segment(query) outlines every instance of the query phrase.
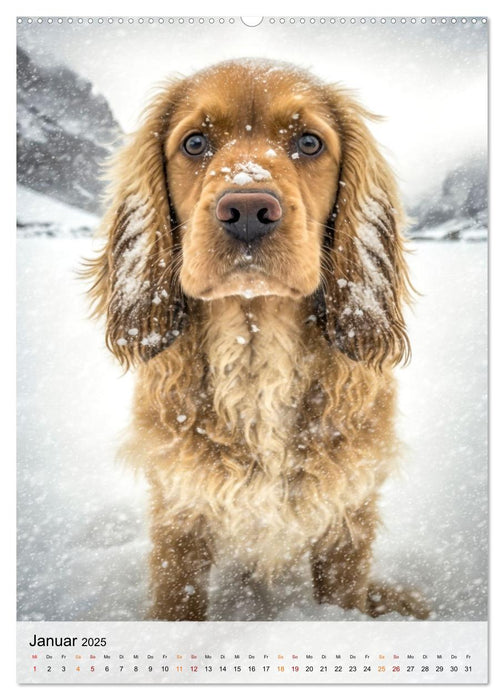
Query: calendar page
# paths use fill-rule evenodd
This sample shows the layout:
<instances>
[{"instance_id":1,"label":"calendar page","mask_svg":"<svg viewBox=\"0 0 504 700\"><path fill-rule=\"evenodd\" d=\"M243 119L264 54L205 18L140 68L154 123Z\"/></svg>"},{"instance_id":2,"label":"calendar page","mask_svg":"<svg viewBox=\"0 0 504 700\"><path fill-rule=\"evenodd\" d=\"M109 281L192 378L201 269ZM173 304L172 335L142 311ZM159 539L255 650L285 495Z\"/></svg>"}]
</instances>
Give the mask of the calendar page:
<instances>
[{"instance_id":1,"label":"calendar page","mask_svg":"<svg viewBox=\"0 0 504 700\"><path fill-rule=\"evenodd\" d=\"M270 683L275 684L487 684L487 519L487 18L478 16L402 17L83 17L18 17L17 22L18 537L17 680L23 684L149 683L154 684Z\"/></svg>"}]
</instances>

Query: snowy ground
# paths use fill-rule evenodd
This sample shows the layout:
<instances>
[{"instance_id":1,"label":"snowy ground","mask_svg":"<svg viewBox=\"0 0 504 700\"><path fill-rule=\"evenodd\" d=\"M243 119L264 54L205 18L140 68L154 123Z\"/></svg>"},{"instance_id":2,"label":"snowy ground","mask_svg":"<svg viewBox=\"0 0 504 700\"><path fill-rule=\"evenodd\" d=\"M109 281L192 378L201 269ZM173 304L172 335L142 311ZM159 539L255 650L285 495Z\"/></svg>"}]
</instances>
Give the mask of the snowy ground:
<instances>
[{"instance_id":1,"label":"snowy ground","mask_svg":"<svg viewBox=\"0 0 504 700\"><path fill-rule=\"evenodd\" d=\"M145 484L114 462L114 454L129 413L133 377L123 376L105 349L101 326L86 319L87 309L83 283L75 275L81 256L90 254L91 240L35 238L18 241L18 378L19 620L137 620L143 617L148 604L146 568L148 549ZM400 433L406 445L402 475L386 483L382 501L383 528L375 545L376 573L384 578L420 587L432 604L436 620L486 620L487 544L486 401L486 248L485 242L415 242L416 252L411 258L414 284L422 294L409 318L414 361L400 372ZM304 571L298 571L288 597L276 616L283 620L316 620L363 619L359 614L314 604ZM225 574L214 573L211 613L214 619L238 619L237 605L241 592L225 585ZM244 607L253 615L253 602Z\"/></svg>"},{"instance_id":2,"label":"snowy ground","mask_svg":"<svg viewBox=\"0 0 504 700\"><path fill-rule=\"evenodd\" d=\"M34 236L40 236L62 238L70 238L89 237L96 228L99 221L98 217L81 209L61 202L23 186L17 185L16 199L17 209L17 238L30 238Z\"/></svg>"}]
</instances>

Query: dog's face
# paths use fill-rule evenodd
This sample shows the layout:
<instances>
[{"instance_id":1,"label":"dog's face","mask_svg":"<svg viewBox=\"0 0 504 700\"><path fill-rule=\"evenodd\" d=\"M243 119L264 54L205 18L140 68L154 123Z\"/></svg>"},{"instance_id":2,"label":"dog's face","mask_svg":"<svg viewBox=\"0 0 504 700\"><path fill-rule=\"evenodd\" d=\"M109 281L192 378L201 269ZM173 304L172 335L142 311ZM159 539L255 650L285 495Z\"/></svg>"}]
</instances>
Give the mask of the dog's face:
<instances>
[{"instance_id":1,"label":"dog's face","mask_svg":"<svg viewBox=\"0 0 504 700\"><path fill-rule=\"evenodd\" d=\"M148 360L177 340L193 320L195 306L187 300L198 299L201 303L234 295L245 297L276 295L310 303L325 340L355 360L380 366L384 361L397 362L409 353L401 306L408 290L401 232L402 215L394 178L363 120L371 117L345 90L326 84L289 65L247 60L219 64L185 79L170 82L149 105L142 125L118 154L111 169L111 201L101 229L108 241L100 258L92 263L89 274L94 277L93 295L97 311L107 314L107 345L124 364Z\"/></svg>"},{"instance_id":2,"label":"dog's face","mask_svg":"<svg viewBox=\"0 0 504 700\"><path fill-rule=\"evenodd\" d=\"M178 220L181 224L180 239L182 254L180 281L186 295L207 300L236 294L245 296L278 295L299 298L312 294L320 284L321 254L326 224L335 204L335 186L340 165L341 149L333 118L321 90L294 71L271 70L271 66L231 64L225 67L208 71L188 85L185 98L174 110L171 119L173 125L164 144L170 197Z\"/></svg>"}]
</instances>

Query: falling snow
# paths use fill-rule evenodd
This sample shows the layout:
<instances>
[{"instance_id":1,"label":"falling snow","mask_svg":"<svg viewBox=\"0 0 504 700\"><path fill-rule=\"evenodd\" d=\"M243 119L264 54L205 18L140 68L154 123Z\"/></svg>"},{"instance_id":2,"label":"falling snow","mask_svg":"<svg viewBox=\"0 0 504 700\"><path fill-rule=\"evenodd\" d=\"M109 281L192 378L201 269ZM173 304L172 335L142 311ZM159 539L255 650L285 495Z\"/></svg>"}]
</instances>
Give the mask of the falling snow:
<instances>
[{"instance_id":1,"label":"falling snow","mask_svg":"<svg viewBox=\"0 0 504 700\"><path fill-rule=\"evenodd\" d=\"M150 604L147 574L150 548L147 487L141 472L127 471L115 458L121 434L130 419L134 377L123 373L104 348L103 324L89 321L83 283L75 275L82 257L93 257L89 234L97 225L104 182L97 175L110 147L134 127L132 120L149 85L143 81L167 64L158 57L174 49L165 42L165 29L148 28L149 68L138 62L124 72L124 54L132 51L127 42L83 45L74 32L75 47L64 59L79 63L78 56L87 55L86 67L104 87L114 85L119 126L108 104L89 81L62 64L62 56L49 45L31 40L25 23L18 34L23 48L18 53L18 274L19 289L18 356L18 613L21 620L142 620ZM392 146L419 240L416 253L409 257L414 287L421 293L407 318L414 357L410 366L397 372L399 388L398 429L404 445L401 473L385 483L380 506L383 523L374 548L374 573L381 579L419 588L431 603L435 620L486 620L487 548L486 393L486 120L486 41L474 42L459 22L446 42L434 41L428 25L421 28L424 49L412 54L413 43L389 23L376 40L368 30L343 34L334 42L334 26L313 27L324 40L312 43L313 71L329 81L339 79L373 98L391 118L388 124L371 126L382 142ZM232 567L211 570L210 615L213 619L253 619L267 613L277 620L363 620L361 614L313 602L307 561L303 561L258 602L251 587L243 586ZM349 294L345 314L384 313L372 290L388 291L372 255L389 265L375 227L384 221L384 193L377 190L361 204L364 217L355 245L368 273L365 285L340 278L336 283ZM153 213L141 197L131 196L126 203L129 219L120 241L125 247L116 282L124 307L142 295L157 308L168 295L166 290L152 290L140 274L152 244L146 231ZM271 180L271 173L256 162L229 163L208 173L239 185ZM128 328L116 345L157 346L162 338L156 331L141 338L139 328ZM210 62L204 52L179 51L176 70L188 74L196 64ZM285 57L299 58L298 33L283 32L281 49ZM356 70L355 56L368 63L369 49L381 58L380 70ZM276 153L267 140L253 157L273 159ZM288 129L278 128L282 142L298 125L298 111ZM277 56L278 43L265 41L263 50ZM188 416L182 412L176 417L182 431L188 429ZM203 443L212 427L194 426ZM264 64L265 73L282 72L285 66ZM303 86L295 86L294 99L301 99ZM249 54L252 43L244 43L238 50ZM188 581L184 593L194 595L194 587ZM241 296L252 299L256 292L246 289ZM103 56L107 57L107 80L103 76ZM249 342L242 336L235 337L239 346ZM409 25L413 37L421 25ZM208 114L202 124L214 127ZM124 78L130 89L119 89ZM250 323L250 334L261 330Z\"/></svg>"},{"instance_id":2,"label":"falling snow","mask_svg":"<svg viewBox=\"0 0 504 700\"><path fill-rule=\"evenodd\" d=\"M119 434L128 423L134 378L124 375L104 350L101 326L88 320L82 284L73 274L81 256L90 255L90 241L39 238L18 241L20 322L18 331L19 415L19 614L21 619L101 620L142 620L149 606L147 571L149 550L147 488L142 476L124 469L115 459ZM486 493L486 378L485 297L486 243L422 242L410 259L415 287L422 293L408 319L413 350L412 365L399 371L399 433L405 445L400 475L386 482L380 504L383 523L375 544L375 574L383 579L419 587L431 602L435 617L442 620L485 619L487 516ZM280 584L269 610L277 620L362 619L361 614L315 603L310 590L307 562L303 562ZM241 619L261 615L261 605L248 588L242 588L228 569L213 569L210 612L213 619ZM459 308L464 308L464 324L460 324ZM199 425L197 431L203 437L206 429Z\"/></svg>"}]
</instances>

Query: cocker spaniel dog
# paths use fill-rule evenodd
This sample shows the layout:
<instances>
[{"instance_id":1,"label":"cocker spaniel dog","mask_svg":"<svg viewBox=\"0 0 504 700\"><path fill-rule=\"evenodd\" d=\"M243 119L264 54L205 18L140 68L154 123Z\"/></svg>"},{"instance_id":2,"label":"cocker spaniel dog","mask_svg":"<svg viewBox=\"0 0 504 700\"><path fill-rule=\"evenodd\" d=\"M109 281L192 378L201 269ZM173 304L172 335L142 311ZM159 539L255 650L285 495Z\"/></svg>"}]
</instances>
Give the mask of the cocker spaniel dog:
<instances>
[{"instance_id":1,"label":"cocker spaniel dog","mask_svg":"<svg viewBox=\"0 0 504 700\"><path fill-rule=\"evenodd\" d=\"M211 562L238 562L253 580L271 582L301 558L309 559L315 599L376 616L393 610L423 619L429 612L419 594L370 581L371 547L379 519L376 504L379 487L392 469L398 448L394 433L395 385L391 368L410 354L401 306L409 294L401 231L402 215L394 178L363 120L371 117L345 90L323 83L293 66L252 59L219 64L185 79L170 81L148 107L142 125L112 163L110 205L101 230L108 240L89 270L96 313L106 315L106 344L125 367L137 366L132 433L126 448L129 460L144 470L151 491L151 551L152 619L205 620Z\"/></svg>"}]
</instances>

